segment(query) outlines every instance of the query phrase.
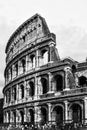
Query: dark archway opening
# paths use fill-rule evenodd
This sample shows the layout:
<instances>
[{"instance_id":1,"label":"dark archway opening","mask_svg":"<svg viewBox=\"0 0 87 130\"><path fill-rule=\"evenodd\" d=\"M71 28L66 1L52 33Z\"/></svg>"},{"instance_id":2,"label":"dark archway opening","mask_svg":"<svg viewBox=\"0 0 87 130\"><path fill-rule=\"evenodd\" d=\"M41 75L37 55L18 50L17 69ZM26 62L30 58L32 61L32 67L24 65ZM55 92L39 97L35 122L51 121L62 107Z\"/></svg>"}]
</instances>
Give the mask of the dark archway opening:
<instances>
[{"instance_id":1,"label":"dark archway opening","mask_svg":"<svg viewBox=\"0 0 87 130\"><path fill-rule=\"evenodd\" d=\"M16 76L18 76L18 64L15 65L16 72Z\"/></svg>"},{"instance_id":2,"label":"dark archway opening","mask_svg":"<svg viewBox=\"0 0 87 130\"><path fill-rule=\"evenodd\" d=\"M29 110L30 114L30 123L32 123L33 125L34 121L34 111L31 109Z\"/></svg>"},{"instance_id":3,"label":"dark archway opening","mask_svg":"<svg viewBox=\"0 0 87 130\"><path fill-rule=\"evenodd\" d=\"M15 126L16 124L16 112L14 110L13 114L14 118L14 122L13 120Z\"/></svg>"},{"instance_id":4,"label":"dark archway opening","mask_svg":"<svg viewBox=\"0 0 87 130\"><path fill-rule=\"evenodd\" d=\"M62 91L63 89L63 79L61 75L57 75L53 78L55 78L56 86L56 91Z\"/></svg>"},{"instance_id":5,"label":"dark archway opening","mask_svg":"<svg viewBox=\"0 0 87 130\"><path fill-rule=\"evenodd\" d=\"M42 107L41 110L41 123L44 124L48 121L48 117L47 114L48 116L46 108Z\"/></svg>"},{"instance_id":6,"label":"dark archway opening","mask_svg":"<svg viewBox=\"0 0 87 130\"><path fill-rule=\"evenodd\" d=\"M25 98L24 97L24 86L23 85L19 86L21 87L21 99Z\"/></svg>"},{"instance_id":7,"label":"dark archway opening","mask_svg":"<svg viewBox=\"0 0 87 130\"><path fill-rule=\"evenodd\" d=\"M60 106L56 106L53 111L55 114L55 119L56 123L62 123L63 121L63 108Z\"/></svg>"},{"instance_id":8,"label":"dark archway opening","mask_svg":"<svg viewBox=\"0 0 87 130\"><path fill-rule=\"evenodd\" d=\"M82 118L82 114L81 107L77 104L73 104L71 108L72 108L72 116L73 122L81 122Z\"/></svg>"},{"instance_id":9,"label":"dark archway opening","mask_svg":"<svg viewBox=\"0 0 87 130\"><path fill-rule=\"evenodd\" d=\"M20 111L21 119L21 124L25 123L24 122L24 112L22 111Z\"/></svg>"},{"instance_id":10,"label":"dark archway opening","mask_svg":"<svg viewBox=\"0 0 87 130\"><path fill-rule=\"evenodd\" d=\"M43 90L43 94L46 94L48 91L48 84L47 79L43 78L41 80Z\"/></svg>"},{"instance_id":11,"label":"dark archway opening","mask_svg":"<svg viewBox=\"0 0 87 130\"><path fill-rule=\"evenodd\" d=\"M26 65L26 61L23 59L22 61L23 73L25 73Z\"/></svg>"},{"instance_id":12,"label":"dark archway opening","mask_svg":"<svg viewBox=\"0 0 87 130\"><path fill-rule=\"evenodd\" d=\"M81 76L80 78L79 76L79 84L82 88L83 87L87 85L86 77L85 76Z\"/></svg>"},{"instance_id":13,"label":"dark archway opening","mask_svg":"<svg viewBox=\"0 0 87 130\"><path fill-rule=\"evenodd\" d=\"M35 92L34 88L35 90L34 85L34 84L31 80L29 83L30 87L29 95L32 96L34 96L34 90Z\"/></svg>"}]
</instances>

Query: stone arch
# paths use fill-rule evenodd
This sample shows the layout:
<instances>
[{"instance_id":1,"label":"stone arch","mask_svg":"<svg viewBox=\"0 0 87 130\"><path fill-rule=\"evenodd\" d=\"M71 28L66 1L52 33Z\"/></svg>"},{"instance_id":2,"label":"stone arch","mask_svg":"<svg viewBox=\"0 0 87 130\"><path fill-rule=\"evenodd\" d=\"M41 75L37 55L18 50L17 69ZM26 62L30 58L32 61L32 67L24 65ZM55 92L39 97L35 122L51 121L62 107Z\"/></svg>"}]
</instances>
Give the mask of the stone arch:
<instances>
[{"instance_id":1,"label":"stone arch","mask_svg":"<svg viewBox=\"0 0 87 130\"><path fill-rule=\"evenodd\" d=\"M79 79L79 84L82 88L83 87L87 85L87 78L84 76L80 76Z\"/></svg>"},{"instance_id":2,"label":"stone arch","mask_svg":"<svg viewBox=\"0 0 87 130\"><path fill-rule=\"evenodd\" d=\"M24 114L23 110L20 110L20 123L23 124L24 122Z\"/></svg>"},{"instance_id":3,"label":"stone arch","mask_svg":"<svg viewBox=\"0 0 87 130\"><path fill-rule=\"evenodd\" d=\"M59 74L57 74L53 77L52 84L53 86L55 91L62 91L63 89L63 76Z\"/></svg>"},{"instance_id":4,"label":"stone arch","mask_svg":"<svg viewBox=\"0 0 87 130\"><path fill-rule=\"evenodd\" d=\"M24 97L24 85L22 83L20 86L20 96L22 100Z\"/></svg>"},{"instance_id":5,"label":"stone arch","mask_svg":"<svg viewBox=\"0 0 87 130\"><path fill-rule=\"evenodd\" d=\"M16 63L15 66L16 76L18 76L18 63Z\"/></svg>"},{"instance_id":6,"label":"stone arch","mask_svg":"<svg viewBox=\"0 0 87 130\"><path fill-rule=\"evenodd\" d=\"M10 118L11 114L10 116L10 111L8 111L8 123L10 123Z\"/></svg>"},{"instance_id":7,"label":"stone arch","mask_svg":"<svg viewBox=\"0 0 87 130\"><path fill-rule=\"evenodd\" d=\"M42 65L44 65L48 63L48 50L49 49L45 48L41 50L41 55L42 59L41 62L42 60Z\"/></svg>"},{"instance_id":8,"label":"stone arch","mask_svg":"<svg viewBox=\"0 0 87 130\"><path fill-rule=\"evenodd\" d=\"M16 124L16 111L13 111L13 123Z\"/></svg>"},{"instance_id":9,"label":"stone arch","mask_svg":"<svg viewBox=\"0 0 87 130\"><path fill-rule=\"evenodd\" d=\"M76 66L74 65L72 65L72 73L75 73L76 71Z\"/></svg>"},{"instance_id":10,"label":"stone arch","mask_svg":"<svg viewBox=\"0 0 87 130\"><path fill-rule=\"evenodd\" d=\"M25 73L26 67L26 60L24 59L21 60L23 71L23 73Z\"/></svg>"},{"instance_id":11,"label":"stone arch","mask_svg":"<svg viewBox=\"0 0 87 130\"><path fill-rule=\"evenodd\" d=\"M29 83L30 89L29 90L29 94L30 96L34 96L35 92L35 86L33 81L30 81Z\"/></svg>"},{"instance_id":12,"label":"stone arch","mask_svg":"<svg viewBox=\"0 0 87 130\"><path fill-rule=\"evenodd\" d=\"M13 87L13 99L16 100L16 87L17 86Z\"/></svg>"},{"instance_id":13,"label":"stone arch","mask_svg":"<svg viewBox=\"0 0 87 130\"><path fill-rule=\"evenodd\" d=\"M48 119L48 111L46 106L42 106L41 109L41 123L43 124L47 123Z\"/></svg>"},{"instance_id":14,"label":"stone arch","mask_svg":"<svg viewBox=\"0 0 87 130\"><path fill-rule=\"evenodd\" d=\"M59 104L60 105L55 105L52 110L52 120L57 123L62 123L64 118L64 110L63 106Z\"/></svg>"},{"instance_id":15,"label":"stone arch","mask_svg":"<svg viewBox=\"0 0 87 130\"><path fill-rule=\"evenodd\" d=\"M31 62L31 67L34 68L35 68L35 54L31 54L30 56Z\"/></svg>"},{"instance_id":16,"label":"stone arch","mask_svg":"<svg viewBox=\"0 0 87 130\"><path fill-rule=\"evenodd\" d=\"M82 108L81 104L77 103L74 103L70 105L69 108L69 119L72 120L74 121L72 122L81 122L82 120Z\"/></svg>"},{"instance_id":17,"label":"stone arch","mask_svg":"<svg viewBox=\"0 0 87 130\"><path fill-rule=\"evenodd\" d=\"M42 93L45 94L48 92L48 83L47 78L42 77L41 79L42 89Z\"/></svg>"},{"instance_id":18,"label":"stone arch","mask_svg":"<svg viewBox=\"0 0 87 130\"><path fill-rule=\"evenodd\" d=\"M34 123L34 109L32 108L30 108L28 112L28 116L29 120L30 123Z\"/></svg>"}]
</instances>

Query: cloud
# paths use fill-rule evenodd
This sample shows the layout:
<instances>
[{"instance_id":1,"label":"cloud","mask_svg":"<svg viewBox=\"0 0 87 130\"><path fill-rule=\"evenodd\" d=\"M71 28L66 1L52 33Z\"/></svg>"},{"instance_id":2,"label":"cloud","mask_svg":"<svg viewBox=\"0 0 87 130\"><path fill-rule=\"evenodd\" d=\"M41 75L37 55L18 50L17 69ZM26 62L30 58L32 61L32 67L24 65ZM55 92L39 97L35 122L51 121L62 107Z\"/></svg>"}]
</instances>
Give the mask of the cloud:
<instances>
[{"instance_id":1,"label":"cloud","mask_svg":"<svg viewBox=\"0 0 87 130\"><path fill-rule=\"evenodd\" d=\"M69 56L78 61L80 61L84 59L85 60L87 53L87 34L85 30L81 28L74 26L69 27L65 26L61 26L56 32L57 32L57 47L59 51L59 55L62 57L66 57Z\"/></svg>"}]
</instances>

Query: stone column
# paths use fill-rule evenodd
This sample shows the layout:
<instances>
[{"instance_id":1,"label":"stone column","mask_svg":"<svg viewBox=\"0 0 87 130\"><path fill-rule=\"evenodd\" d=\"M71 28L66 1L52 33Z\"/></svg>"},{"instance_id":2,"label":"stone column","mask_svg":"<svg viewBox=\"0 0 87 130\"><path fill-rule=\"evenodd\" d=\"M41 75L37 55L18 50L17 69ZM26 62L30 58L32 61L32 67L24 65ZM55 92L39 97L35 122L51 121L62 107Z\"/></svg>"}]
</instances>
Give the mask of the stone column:
<instances>
[{"instance_id":1,"label":"stone column","mask_svg":"<svg viewBox=\"0 0 87 130\"><path fill-rule=\"evenodd\" d=\"M68 117L68 101L64 101L65 107L65 122L68 122L69 118Z\"/></svg>"},{"instance_id":2,"label":"stone column","mask_svg":"<svg viewBox=\"0 0 87 130\"><path fill-rule=\"evenodd\" d=\"M27 73L28 69L28 55L26 55L26 68L25 70Z\"/></svg>"},{"instance_id":3,"label":"stone column","mask_svg":"<svg viewBox=\"0 0 87 130\"><path fill-rule=\"evenodd\" d=\"M19 117L20 119L19 114L19 110L16 110L16 123L18 126L19 122Z\"/></svg>"},{"instance_id":4,"label":"stone column","mask_svg":"<svg viewBox=\"0 0 87 130\"><path fill-rule=\"evenodd\" d=\"M49 93L53 91L52 86L53 88L52 83L52 78L53 76L50 72L48 73L49 77Z\"/></svg>"},{"instance_id":5,"label":"stone column","mask_svg":"<svg viewBox=\"0 0 87 130\"><path fill-rule=\"evenodd\" d=\"M18 61L18 75L22 74L23 72L23 70L21 61Z\"/></svg>"},{"instance_id":6,"label":"stone column","mask_svg":"<svg viewBox=\"0 0 87 130\"><path fill-rule=\"evenodd\" d=\"M9 77L9 82L11 79L11 72L9 67L8 73Z\"/></svg>"},{"instance_id":7,"label":"stone column","mask_svg":"<svg viewBox=\"0 0 87 130\"><path fill-rule=\"evenodd\" d=\"M85 121L87 124L87 97L84 97L84 115Z\"/></svg>"},{"instance_id":8,"label":"stone column","mask_svg":"<svg viewBox=\"0 0 87 130\"><path fill-rule=\"evenodd\" d=\"M13 88L11 88L11 104L13 101Z\"/></svg>"},{"instance_id":9,"label":"stone column","mask_svg":"<svg viewBox=\"0 0 87 130\"><path fill-rule=\"evenodd\" d=\"M52 107L51 103L48 103L48 121L51 122L52 121L51 112L51 105Z\"/></svg>"},{"instance_id":10,"label":"stone column","mask_svg":"<svg viewBox=\"0 0 87 130\"><path fill-rule=\"evenodd\" d=\"M27 108L24 108L24 122L28 121L27 120Z\"/></svg>"},{"instance_id":11,"label":"stone column","mask_svg":"<svg viewBox=\"0 0 87 130\"><path fill-rule=\"evenodd\" d=\"M34 67L38 67L39 65L38 53L38 50L36 50L36 66Z\"/></svg>"},{"instance_id":12,"label":"stone column","mask_svg":"<svg viewBox=\"0 0 87 130\"><path fill-rule=\"evenodd\" d=\"M10 123L14 122L13 121L13 113L14 112L10 111Z\"/></svg>"},{"instance_id":13,"label":"stone column","mask_svg":"<svg viewBox=\"0 0 87 130\"><path fill-rule=\"evenodd\" d=\"M68 70L71 68L67 67L65 69L64 67L65 75L65 90L70 90L69 86L68 77Z\"/></svg>"},{"instance_id":14,"label":"stone column","mask_svg":"<svg viewBox=\"0 0 87 130\"><path fill-rule=\"evenodd\" d=\"M75 80L76 86L79 86L79 80L78 75L79 74L75 73Z\"/></svg>"},{"instance_id":15,"label":"stone column","mask_svg":"<svg viewBox=\"0 0 87 130\"><path fill-rule=\"evenodd\" d=\"M4 110L3 115L3 119L4 117L3 122L6 123L6 112Z\"/></svg>"},{"instance_id":16,"label":"stone column","mask_svg":"<svg viewBox=\"0 0 87 130\"><path fill-rule=\"evenodd\" d=\"M16 88L16 99L18 103L19 97L19 87L17 83Z\"/></svg>"},{"instance_id":17,"label":"stone column","mask_svg":"<svg viewBox=\"0 0 87 130\"><path fill-rule=\"evenodd\" d=\"M19 101L21 98L21 89L19 85L18 89L19 93Z\"/></svg>"},{"instance_id":18,"label":"stone column","mask_svg":"<svg viewBox=\"0 0 87 130\"><path fill-rule=\"evenodd\" d=\"M26 71L29 71L29 55L27 55L26 58Z\"/></svg>"},{"instance_id":19,"label":"stone column","mask_svg":"<svg viewBox=\"0 0 87 130\"><path fill-rule=\"evenodd\" d=\"M30 86L28 81L26 84L26 98L29 99L29 94Z\"/></svg>"},{"instance_id":20,"label":"stone column","mask_svg":"<svg viewBox=\"0 0 87 130\"><path fill-rule=\"evenodd\" d=\"M39 105L38 110L38 116L37 120L40 124L41 120L41 107Z\"/></svg>"},{"instance_id":21,"label":"stone column","mask_svg":"<svg viewBox=\"0 0 87 130\"><path fill-rule=\"evenodd\" d=\"M27 97L27 92L26 81L24 81L24 96L25 102Z\"/></svg>"},{"instance_id":22,"label":"stone column","mask_svg":"<svg viewBox=\"0 0 87 130\"><path fill-rule=\"evenodd\" d=\"M38 98L41 94L42 96L42 86L41 81L41 77L38 77L38 85L37 92Z\"/></svg>"},{"instance_id":23,"label":"stone column","mask_svg":"<svg viewBox=\"0 0 87 130\"><path fill-rule=\"evenodd\" d=\"M39 49L38 52L38 67L42 65L43 65L43 63L41 53Z\"/></svg>"},{"instance_id":24,"label":"stone column","mask_svg":"<svg viewBox=\"0 0 87 130\"><path fill-rule=\"evenodd\" d=\"M35 94L34 98L37 99L38 97L38 90L37 92L38 88L38 80L36 76L35 77Z\"/></svg>"},{"instance_id":25,"label":"stone column","mask_svg":"<svg viewBox=\"0 0 87 130\"><path fill-rule=\"evenodd\" d=\"M7 118L6 122L9 123L8 114L8 112L6 112L6 118Z\"/></svg>"},{"instance_id":26,"label":"stone column","mask_svg":"<svg viewBox=\"0 0 87 130\"><path fill-rule=\"evenodd\" d=\"M38 106L35 106L35 110L34 119L36 120L34 120L36 124L38 121Z\"/></svg>"},{"instance_id":27,"label":"stone column","mask_svg":"<svg viewBox=\"0 0 87 130\"><path fill-rule=\"evenodd\" d=\"M13 63L12 70L12 79L15 78L15 65Z\"/></svg>"},{"instance_id":28,"label":"stone column","mask_svg":"<svg viewBox=\"0 0 87 130\"><path fill-rule=\"evenodd\" d=\"M6 94L4 94L4 106L6 103Z\"/></svg>"}]
</instances>

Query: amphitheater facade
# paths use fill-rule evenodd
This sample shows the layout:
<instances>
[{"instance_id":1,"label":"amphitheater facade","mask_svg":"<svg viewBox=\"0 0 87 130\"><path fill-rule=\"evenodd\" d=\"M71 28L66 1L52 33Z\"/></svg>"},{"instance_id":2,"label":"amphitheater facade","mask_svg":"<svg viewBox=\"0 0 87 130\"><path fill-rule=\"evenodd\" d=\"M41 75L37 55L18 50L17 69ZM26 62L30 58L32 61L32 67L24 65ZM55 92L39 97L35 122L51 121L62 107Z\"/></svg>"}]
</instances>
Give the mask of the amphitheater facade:
<instances>
[{"instance_id":1,"label":"amphitheater facade","mask_svg":"<svg viewBox=\"0 0 87 130\"><path fill-rule=\"evenodd\" d=\"M18 27L18 29L12 34L7 43L5 52L6 54L6 67L4 72L5 80L5 85L3 89L4 99L4 104L3 108L4 114L4 123L22 124L25 122L31 123L35 123L40 122L38 123L56 122L61 121L65 122L70 121L82 121L86 119L87 119L87 61L80 63L76 61L69 57L64 59L61 59L58 53L56 46L56 35L50 32L50 31L44 18L37 14L33 16Z\"/></svg>"}]
</instances>

